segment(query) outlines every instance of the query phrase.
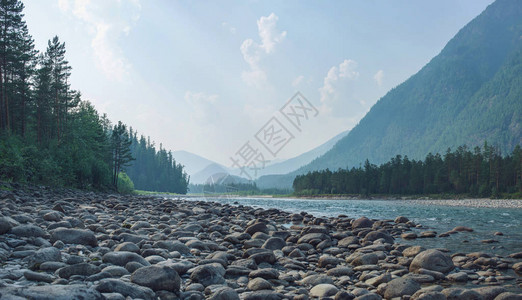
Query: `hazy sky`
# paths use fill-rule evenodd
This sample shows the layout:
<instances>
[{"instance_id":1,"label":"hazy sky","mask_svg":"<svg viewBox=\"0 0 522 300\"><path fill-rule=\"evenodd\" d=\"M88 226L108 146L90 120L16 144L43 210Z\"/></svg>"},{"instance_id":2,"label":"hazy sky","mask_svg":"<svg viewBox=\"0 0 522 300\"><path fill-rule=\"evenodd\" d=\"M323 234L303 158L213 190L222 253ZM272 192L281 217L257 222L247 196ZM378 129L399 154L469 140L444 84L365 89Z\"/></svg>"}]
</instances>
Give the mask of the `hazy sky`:
<instances>
[{"instance_id":1,"label":"hazy sky","mask_svg":"<svg viewBox=\"0 0 522 300\"><path fill-rule=\"evenodd\" d=\"M356 125L373 104L389 90L415 73L442 49L458 30L485 9L492 0L394 1L224 1L57 0L25 0L25 18L39 50L45 51L47 40L57 35L66 43L67 57L73 69L71 79L72 88L81 91L84 99L90 100L101 113L106 113L113 122L121 120L170 150L186 150L230 166L230 159L248 140L255 148L260 147L254 136L273 116L280 117L278 111L296 91L300 91L320 113L302 122L301 131L283 122L294 138L277 153L277 158L290 158L320 145L335 135Z\"/></svg>"}]
</instances>

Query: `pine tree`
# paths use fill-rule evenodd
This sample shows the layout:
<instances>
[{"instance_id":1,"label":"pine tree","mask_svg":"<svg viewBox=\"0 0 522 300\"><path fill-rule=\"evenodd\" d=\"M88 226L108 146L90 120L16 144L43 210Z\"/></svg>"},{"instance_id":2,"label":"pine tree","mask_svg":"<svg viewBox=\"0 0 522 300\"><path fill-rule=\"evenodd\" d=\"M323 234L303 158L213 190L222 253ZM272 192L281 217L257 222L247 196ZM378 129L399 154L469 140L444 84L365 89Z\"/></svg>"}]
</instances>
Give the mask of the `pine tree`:
<instances>
[{"instance_id":1,"label":"pine tree","mask_svg":"<svg viewBox=\"0 0 522 300\"><path fill-rule=\"evenodd\" d=\"M113 165L113 185L117 188L118 179L118 175L122 169L135 159L131 155L130 146L132 142L130 138L125 126L120 120L117 125L114 126L111 137L111 143L113 159L112 163Z\"/></svg>"}]
</instances>

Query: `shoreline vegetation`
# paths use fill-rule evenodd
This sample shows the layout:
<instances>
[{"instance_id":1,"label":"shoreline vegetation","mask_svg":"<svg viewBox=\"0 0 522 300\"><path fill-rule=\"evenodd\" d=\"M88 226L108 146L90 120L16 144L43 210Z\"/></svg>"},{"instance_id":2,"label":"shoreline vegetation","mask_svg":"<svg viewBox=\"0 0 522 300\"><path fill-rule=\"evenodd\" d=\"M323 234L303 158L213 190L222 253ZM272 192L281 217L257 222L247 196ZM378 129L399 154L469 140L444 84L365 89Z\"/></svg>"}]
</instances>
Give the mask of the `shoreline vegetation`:
<instances>
[{"instance_id":1,"label":"shoreline vegetation","mask_svg":"<svg viewBox=\"0 0 522 300\"><path fill-rule=\"evenodd\" d=\"M519 144L514 147L511 153L502 156L500 149L489 145L485 141L483 149L476 147L471 151L465 146L460 146L454 151L449 150L443 155L429 153L424 160L411 160L406 156L397 155L389 161L378 166L366 160L363 166L346 169L314 171L306 174L296 176L293 183L294 194L300 196L331 195L364 195L368 197L372 195L397 195L408 197L429 196L435 194L439 196L458 197L463 194L475 198L522 198L522 149Z\"/></svg>"}]
</instances>

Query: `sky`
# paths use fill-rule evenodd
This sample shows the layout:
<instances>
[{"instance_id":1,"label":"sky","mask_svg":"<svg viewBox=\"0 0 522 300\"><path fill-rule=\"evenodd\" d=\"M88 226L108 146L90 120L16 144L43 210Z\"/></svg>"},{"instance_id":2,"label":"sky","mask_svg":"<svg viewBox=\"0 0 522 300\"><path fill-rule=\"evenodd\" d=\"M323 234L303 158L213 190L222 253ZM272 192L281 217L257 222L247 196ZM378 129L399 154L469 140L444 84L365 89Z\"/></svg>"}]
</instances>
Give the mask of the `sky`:
<instances>
[{"instance_id":1,"label":"sky","mask_svg":"<svg viewBox=\"0 0 522 300\"><path fill-rule=\"evenodd\" d=\"M229 166L232 158L242 153L246 144L257 153L263 153L266 161L290 158L317 147L339 133L354 127L376 102L390 90L414 74L440 52L444 46L461 28L484 10L493 0L389 1L256 1L84 0L25 0L25 18L38 50L45 51L48 40L57 35L66 45L66 57L73 69L70 81L73 89L81 91L83 99L92 102L100 114L106 113L112 122L122 121L168 150L185 150ZM275 120L288 135L285 143L280 143L275 152L260 136ZM301 117L287 118L279 109L294 107L296 91L305 97Z\"/></svg>"}]
</instances>

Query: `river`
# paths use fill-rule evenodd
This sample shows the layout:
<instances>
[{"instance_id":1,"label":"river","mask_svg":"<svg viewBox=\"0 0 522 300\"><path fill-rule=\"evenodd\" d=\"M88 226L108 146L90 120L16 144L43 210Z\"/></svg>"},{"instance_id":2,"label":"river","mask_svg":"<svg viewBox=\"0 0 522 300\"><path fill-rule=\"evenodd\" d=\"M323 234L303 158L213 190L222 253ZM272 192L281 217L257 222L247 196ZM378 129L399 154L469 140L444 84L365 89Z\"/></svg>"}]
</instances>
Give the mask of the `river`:
<instances>
[{"instance_id":1,"label":"river","mask_svg":"<svg viewBox=\"0 0 522 300\"><path fill-rule=\"evenodd\" d=\"M341 214L354 218L365 216L371 219L394 219L398 216L405 216L417 224L423 225L422 229L413 229L417 233L427 230L433 230L439 233L446 232L460 225L472 228L474 232L462 232L445 237L429 238L421 238L413 240L401 240L400 243L421 245L427 248L446 248L453 252L470 252L479 251L503 256L513 253L522 251L522 208L498 208L456 207L441 205L435 205L431 202L416 201L400 200L316 200L288 198L237 197L229 196L227 197L189 197L188 199L196 201L214 201L224 204L249 206L262 209L275 208L293 213L306 212L316 216L335 217ZM481 240L497 240L499 243L486 244ZM503 235L493 235L500 231Z\"/></svg>"}]
</instances>

